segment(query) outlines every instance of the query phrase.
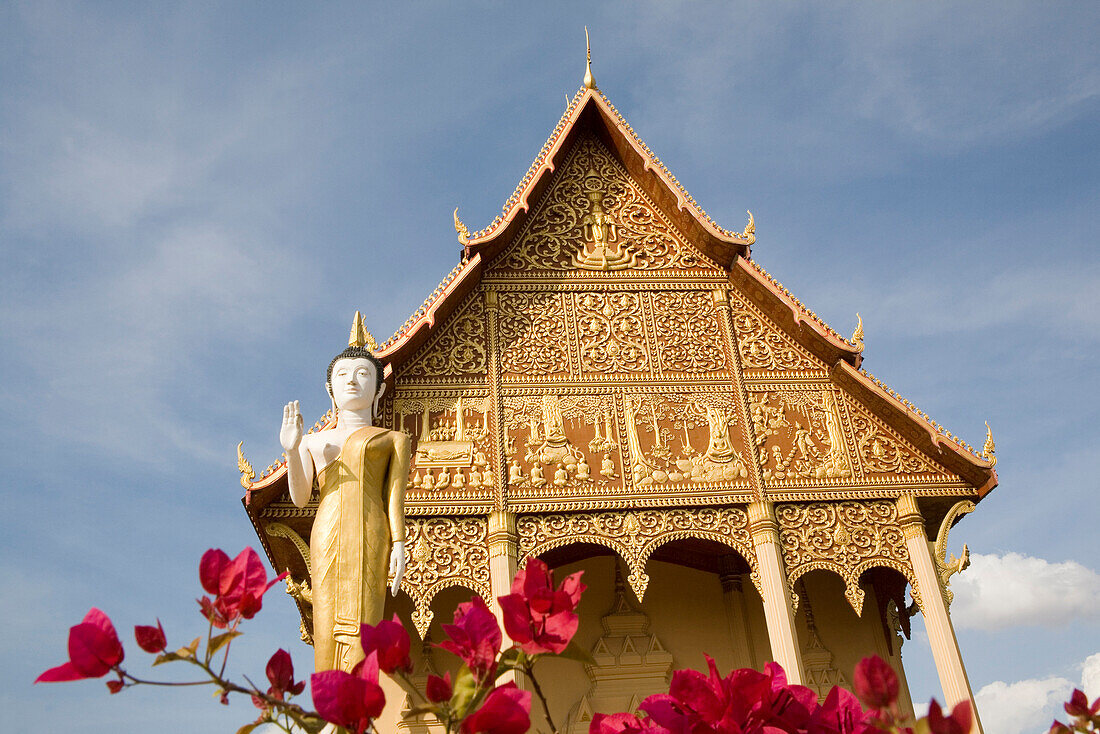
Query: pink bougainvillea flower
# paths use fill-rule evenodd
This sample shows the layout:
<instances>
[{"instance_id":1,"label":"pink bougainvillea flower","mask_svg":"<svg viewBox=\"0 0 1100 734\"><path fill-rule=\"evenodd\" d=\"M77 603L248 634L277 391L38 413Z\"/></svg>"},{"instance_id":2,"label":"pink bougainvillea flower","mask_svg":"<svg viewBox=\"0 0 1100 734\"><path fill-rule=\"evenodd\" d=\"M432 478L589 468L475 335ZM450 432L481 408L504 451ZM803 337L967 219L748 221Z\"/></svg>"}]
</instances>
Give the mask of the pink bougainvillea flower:
<instances>
[{"instance_id":1,"label":"pink bougainvillea flower","mask_svg":"<svg viewBox=\"0 0 1100 734\"><path fill-rule=\"evenodd\" d=\"M957 704L952 710L950 716L944 717L941 707L934 698L930 701L927 719L928 728L931 734L970 734L972 723L972 713L969 701L963 701Z\"/></svg>"},{"instance_id":2,"label":"pink bougainvillea flower","mask_svg":"<svg viewBox=\"0 0 1100 734\"><path fill-rule=\"evenodd\" d=\"M1079 689L1074 689L1069 701L1064 704L1064 709L1066 713L1075 718L1090 718L1096 715L1100 709L1100 696L1090 705L1085 693Z\"/></svg>"},{"instance_id":3,"label":"pink bougainvillea flower","mask_svg":"<svg viewBox=\"0 0 1100 734\"><path fill-rule=\"evenodd\" d=\"M204 615L218 628L225 628L239 619L250 619L262 608L262 595L279 581L286 577L285 573L277 576L269 582L262 562L253 548L246 548L231 561L221 549L210 549L204 554L200 564L200 581L204 589L215 596L213 600L205 596L198 601Z\"/></svg>"},{"instance_id":4,"label":"pink bougainvillea flower","mask_svg":"<svg viewBox=\"0 0 1100 734\"><path fill-rule=\"evenodd\" d=\"M165 633L158 618L156 627L140 625L135 626L135 638L140 648L145 651L154 654L162 652L166 649L167 643Z\"/></svg>"},{"instance_id":5,"label":"pink bougainvillea flower","mask_svg":"<svg viewBox=\"0 0 1100 734\"><path fill-rule=\"evenodd\" d=\"M899 692L899 681L896 673L890 665L876 655L862 659L856 666L853 677L853 687L854 691L864 705L871 709L880 710L886 709L896 702Z\"/></svg>"},{"instance_id":6,"label":"pink bougainvillea flower","mask_svg":"<svg viewBox=\"0 0 1100 734\"><path fill-rule=\"evenodd\" d=\"M579 625L579 618L575 611L585 586L580 580L583 572L577 572L566 578L555 591L549 567L538 558L529 558L525 567L517 572L509 595L499 597L505 628L510 638L528 655L547 653L560 654L569 644Z\"/></svg>"},{"instance_id":7,"label":"pink bougainvillea flower","mask_svg":"<svg viewBox=\"0 0 1100 734\"><path fill-rule=\"evenodd\" d=\"M413 668L410 656L410 639L407 631L395 613L392 620L383 620L376 626L365 624L361 625L361 643L366 655L377 650L379 669L389 675L399 670L410 674Z\"/></svg>"},{"instance_id":8,"label":"pink bougainvillea flower","mask_svg":"<svg viewBox=\"0 0 1100 734\"><path fill-rule=\"evenodd\" d=\"M518 689L513 682L491 690L480 708L464 720L461 727L462 734L525 734L530 727L531 692Z\"/></svg>"},{"instance_id":9,"label":"pink bougainvillea flower","mask_svg":"<svg viewBox=\"0 0 1100 734\"><path fill-rule=\"evenodd\" d=\"M873 731L866 722L867 716L856 696L847 690L834 685L824 703L813 712L807 730L808 734L861 734Z\"/></svg>"},{"instance_id":10,"label":"pink bougainvillea flower","mask_svg":"<svg viewBox=\"0 0 1100 734\"><path fill-rule=\"evenodd\" d=\"M749 669L736 670L724 679L719 676L713 660L707 655L708 675L692 670L674 671L668 694L651 695L637 707L646 713L653 724L675 732L719 732L762 731L763 723L771 717L772 676Z\"/></svg>"},{"instance_id":11,"label":"pink bougainvillea flower","mask_svg":"<svg viewBox=\"0 0 1100 734\"><path fill-rule=\"evenodd\" d=\"M426 698L433 703L438 703L449 700L453 694L453 690L450 673L448 670L442 678L432 674L428 675L425 688Z\"/></svg>"},{"instance_id":12,"label":"pink bougainvillea flower","mask_svg":"<svg viewBox=\"0 0 1100 734\"><path fill-rule=\"evenodd\" d=\"M590 723L589 734L671 734L668 729L658 726L648 719L639 717L629 713L619 713L607 715L596 713Z\"/></svg>"},{"instance_id":13,"label":"pink bougainvillea flower","mask_svg":"<svg viewBox=\"0 0 1100 734\"><path fill-rule=\"evenodd\" d=\"M495 672L496 657L500 650L503 638L495 617L480 596L474 595L471 601L459 604L455 612L453 624L443 625L442 629L449 639L443 641L438 646L451 652L463 660L479 682L483 683L490 682Z\"/></svg>"},{"instance_id":14,"label":"pink bougainvillea flower","mask_svg":"<svg viewBox=\"0 0 1100 734\"><path fill-rule=\"evenodd\" d=\"M295 682L292 659L288 652L280 648L272 655L267 664L265 672L271 685L267 694L279 700L285 699L286 695L298 695L304 690L305 682L301 681Z\"/></svg>"},{"instance_id":15,"label":"pink bougainvillea flower","mask_svg":"<svg viewBox=\"0 0 1100 734\"><path fill-rule=\"evenodd\" d=\"M317 713L325 720L359 734L363 734L371 725L372 720L381 715L385 705L384 692L378 684L378 665L376 653L371 653L358 668L355 675L335 669L311 675L312 698Z\"/></svg>"},{"instance_id":16,"label":"pink bougainvillea flower","mask_svg":"<svg viewBox=\"0 0 1100 734\"><path fill-rule=\"evenodd\" d=\"M93 607L85 616L81 623L70 628L68 643L69 661L42 673L35 682L57 682L102 677L124 660L124 651L111 621L103 612Z\"/></svg>"}]
</instances>

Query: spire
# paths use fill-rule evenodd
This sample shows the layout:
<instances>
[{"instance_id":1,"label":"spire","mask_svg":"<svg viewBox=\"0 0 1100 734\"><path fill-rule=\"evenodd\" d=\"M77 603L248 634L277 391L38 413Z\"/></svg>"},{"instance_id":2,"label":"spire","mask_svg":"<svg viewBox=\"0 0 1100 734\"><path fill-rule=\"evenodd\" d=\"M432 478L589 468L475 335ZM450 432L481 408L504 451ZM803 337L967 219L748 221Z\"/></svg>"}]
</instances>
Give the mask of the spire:
<instances>
[{"instance_id":1,"label":"spire","mask_svg":"<svg viewBox=\"0 0 1100 734\"><path fill-rule=\"evenodd\" d=\"M378 347L374 338L365 328L360 311L356 311L352 327L349 336L348 346L357 347L365 347L371 351L373 351Z\"/></svg>"},{"instance_id":2,"label":"spire","mask_svg":"<svg viewBox=\"0 0 1100 734\"><path fill-rule=\"evenodd\" d=\"M596 89L596 84L591 69L591 54L589 36L586 25L585 27L586 41L586 71L583 80L583 84L586 89Z\"/></svg>"}]
</instances>

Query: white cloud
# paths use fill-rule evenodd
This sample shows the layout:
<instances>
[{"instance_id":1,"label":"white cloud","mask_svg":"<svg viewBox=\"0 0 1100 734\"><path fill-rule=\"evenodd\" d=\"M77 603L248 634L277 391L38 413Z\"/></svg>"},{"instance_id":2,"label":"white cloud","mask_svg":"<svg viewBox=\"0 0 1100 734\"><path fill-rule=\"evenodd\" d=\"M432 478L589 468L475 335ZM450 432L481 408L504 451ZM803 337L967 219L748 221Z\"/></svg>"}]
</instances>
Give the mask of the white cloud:
<instances>
[{"instance_id":1,"label":"white cloud","mask_svg":"<svg viewBox=\"0 0 1100 734\"><path fill-rule=\"evenodd\" d=\"M1074 561L1052 563L1046 560L1012 552L1001 555L991 554L972 554L970 569L954 578L951 587L956 596L950 612L957 627L964 628L998 630L1016 626L1059 626L1076 619L1100 621L1100 609L1095 602L1100 596L1100 574Z\"/></svg>"},{"instance_id":2,"label":"white cloud","mask_svg":"<svg viewBox=\"0 0 1100 734\"><path fill-rule=\"evenodd\" d=\"M984 730L997 734L1033 734L1046 729L1060 708L1060 704L1067 699L1073 689L1073 682L1061 677L1054 676L1042 679L1031 679L1009 683L998 681L986 685L976 693L975 698Z\"/></svg>"},{"instance_id":3,"label":"white cloud","mask_svg":"<svg viewBox=\"0 0 1100 734\"><path fill-rule=\"evenodd\" d=\"M1089 656L1084 662L1082 672L1081 687L1091 700L1100 697L1100 652Z\"/></svg>"}]
</instances>

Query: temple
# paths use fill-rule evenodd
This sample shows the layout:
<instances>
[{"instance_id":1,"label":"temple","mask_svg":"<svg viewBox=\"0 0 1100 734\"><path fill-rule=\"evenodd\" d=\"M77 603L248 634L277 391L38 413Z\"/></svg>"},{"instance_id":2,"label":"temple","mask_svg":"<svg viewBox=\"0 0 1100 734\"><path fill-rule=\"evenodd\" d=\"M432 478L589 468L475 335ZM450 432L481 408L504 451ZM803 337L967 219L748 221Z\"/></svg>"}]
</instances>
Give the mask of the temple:
<instances>
[{"instance_id":1,"label":"temple","mask_svg":"<svg viewBox=\"0 0 1100 734\"><path fill-rule=\"evenodd\" d=\"M779 661L792 679L825 694L833 684L848 685L856 661L874 652L891 663L904 680L901 652L912 614L922 614L947 703L973 698L949 616L949 576L965 567L969 556L946 558L947 532L997 484L993 440L977 452L862 369L862 321L850 340L832 330L754 262L755 223L738 232L724 229L709 218L600 92L589 74L498 218L471 234L455 212L462 259L400 329L374 351L387 365L382 425L411 435L413 455L406 506L408 568L401 592L389 604L424 643L416 662L419 676L456 666L455 658L431 646L459 603L478 593L493 607L526 557L540 556L561 574L585 570L578 642L593 653L594 666L563 660L543 663L555 721L567 732L586 732L592 712L628 710L649 694L666 691L671 669L704 666L704 651L725 671ZM275 570L289 570L306 642L310 636L308 539L316 500L300 510L289 501L284 464L276 463L257 478L241 456L245 508ZM427 720L402 720L391 706L382 730L433 731Z\"/></svg>"}]
</instances>

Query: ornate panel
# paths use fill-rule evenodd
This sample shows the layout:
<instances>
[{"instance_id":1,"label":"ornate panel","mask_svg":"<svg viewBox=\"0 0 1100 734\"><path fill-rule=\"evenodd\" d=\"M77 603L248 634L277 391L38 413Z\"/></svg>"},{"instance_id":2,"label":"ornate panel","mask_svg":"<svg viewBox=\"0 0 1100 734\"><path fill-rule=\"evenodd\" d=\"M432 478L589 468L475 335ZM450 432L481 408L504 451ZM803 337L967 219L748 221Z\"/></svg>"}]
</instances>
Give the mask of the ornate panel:
<instances>
[{"instance_id":1,"label":"ornate panel","mask_svg":"<svg viewBox=\"0 0 1100 734\"><path fill-rule=\"evenodd\" d=\"M574 295L575 313L579 343L579 359L581 370L585 372L617 373L652 371L651 362L646 341L647 325L643 310L643 299L645 294L633 292L589 292Z\"/></svg>"},{"instance_id":2,"label":"ornate panel","mask_svg":"<svg viewBox=\"0 0 1100 734\"><path fill-rule=\"evenodd\" d=\"M520 234L517 242L490 266L489 277L535 277L564 272L574 275L603 277L635 271L707 271L720 275L721 269L688 244L630 178L625 169L594 136L588 135L579 139Z\"/></svg>"},{"instance_id":3,"label":"ornate panel","mask_svg":"<svg viewBox=\"0 0 1100 734\"><path fill-rule=\"evenodd\" d=\"M404 432L412 437L412 457L406 503L410 513L416 513L418 504L427 499L436 507L442 502L462 503L467 501L491 499L499 474L495 464L493 434L495 423L490 408L490 399L486 391L413 390L398 388L394 397L387 405L387 426Z\"/></svg>"},{"instance_id":4,"label":"ornate panel","mask_svg":"<svg viewBox=\"0 0 1100 734\"><path fill-rule=\"evenodd\" d=\"M852 462L847 449L843 421L838 404L838 392L828 386L768 385L766 390L751 389L748 394L752 430L762 477L766 484L773 486L799 486L851 482L854 475Z\"/></svg>"},{"instance_id":5,"label":"ornate panel","mask_svg":"<svg viewBox=\"0 0 1100 734\"><path fill-rule=\"evenodd\" d=\"M616 403L613 393L563 394L548 392L539 394L504 397L502 418L505 434L506 454L510 457L507 471L509 495L519 497L560 496L582 494L606 494L623 490L623 455L617 428Z\"/></svg>"},{"instance_id":6,"label":"ornate panel","mask_svg":"<svg viewBox=\"0 0 1100 734\"><path fill-rule=\"evenodd\" d=\"M636 488L684 485L748 488L749 484L749 453L740 440L740 432L732 429L737 423L737 398L730 392L714 391L628 393L623 396L623 413L631 478Z\"/></svg>"},{"instance_id":7,"label":"ornate panel","mask_svg":"<svg viewBox=\"0 0 1100 734\"><path fill-rule=\"evenodd\" d=\"M655 331L655 338L659 369L664 372L703 373L728 369L718 314L711 293L703 291L668 291L652 293Z\"/></svg>"},{"instance_id":8,"label":"ornate panel","mask_svg":"<svg viewBox=\"0 0 1100 734\"><path fill-rule=\"evenodd\" d=\"M487 368L487 346L483 298L481 292L475 292L463 307L452 316L435 337L430 340L400 372L399 379L402 383L484 380Z\"/></svg>"},{"instance_id":9,"label":"ornate panel","mask_svg":"<svg viewBox=\"0 0 1100 734\"><path fill-rule=\"evenodd\" d=\"M402 586L412 598L415 606L412 619L422 639L432 620L431 601L439 591L452 586L463 586L479 593L487 602L491 600L487 540L487 520L482 517L457 518L449 517L433 517L424 519L410 518L406 520L408 563Z\"/></svg>"},{"instance_id":10,"label":"ornate panel","mask_svg":"<svg viewBox=\"0 0 1100 734\"><path fill-rule=\"evenodd\" d=\"M645 564L654 551L665 543L682 538L697 538L719 542L736 550L753 569L752 578L759 589L755 558L750 539L747 514L738 507L690 509L662 509L620 512L602 512L519 516L517 520L520 560L572 543L593 543L609 547L622 557L630 570L628 581L639 601L644 597L649 578L645 571Z\"/></svg>"},{"instance_id":11,"label":"ornate panel","mask_svg":"<svg viewBox=\"0 0 1100 734\"><path fill-rule=\"evenodd\" d=\"M892 500L866 502L846 501L842 502L776 505L775 512L780 530L780 540L788 579L793 591L795 582L804 574L814 569L827 569L839 574L846 584L845 596L857 614L861 614L865 594L859 584L860 575L869 568L879 566L892 568L903 574L910 582L915 600L920 600L903 533L898 521L897 508Z\"/></svg>"},{"instance_id":12,"label":"ornate panel","mask_svg":"<svg viewBox=\"0 0 1100 734\"><path fill-rule=\"evenodd\" d=\"M841 398L847 412L848 422L853 438L857 463L861 475L875 481L894 483L909 481L960 481L956 475L950 473L914 448L880 420L876 418L853 398L845 393Z\"/></svg>"},{"instance_id":13,"label":"ornate panel","mask_svg":"<svg viewBox=\"0 0 1100 734\"><path fill-rule=\"evenodd\" d=\"M501 370L506 379L512 375L542 377L567 374L569 370L567 345L570 341L566 332L566 300L570 295L554 292L501 292L499 327L501 343Z\"/></svg>"},{"instance_id":14,"label":"ornate panel","mask_svg":"<svg viewBox=\"0 0 1100 734\"><path fill-rule=\"evenodd\" d=\"M809 373L825 374L825 367L806 350L736 292L729 291L732 320L741 359L741 363L746 379L751 379L754 375L772 377L779 372L804 374Z\"/></svg>"}]
</instances>

